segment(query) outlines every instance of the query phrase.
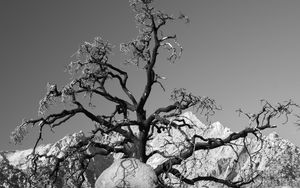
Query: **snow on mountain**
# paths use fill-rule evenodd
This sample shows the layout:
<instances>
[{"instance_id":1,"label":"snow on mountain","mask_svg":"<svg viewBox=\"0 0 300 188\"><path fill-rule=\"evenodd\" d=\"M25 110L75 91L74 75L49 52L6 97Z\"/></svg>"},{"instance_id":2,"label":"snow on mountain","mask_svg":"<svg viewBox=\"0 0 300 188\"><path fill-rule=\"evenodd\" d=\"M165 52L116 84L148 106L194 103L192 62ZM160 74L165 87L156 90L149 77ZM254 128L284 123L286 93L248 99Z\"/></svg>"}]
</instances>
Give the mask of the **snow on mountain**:
<instances>
[{"instance_id":1,"label":"snow on mountain","mask_svg":"<svg viewBox=\"0 0 300 188\"><path fill-rule=\"evenodd\" d=\"M54 144L41 145L36 148L36 152L40 154L55 155L59 157L61 157L63 154L67 149L69 147L77 143L85 137L83 132L78 132L80 133L75 133L72 135L65 136L65 137L58 141ZM2 151L1 156L9 161L11 165L19 168L20 169L24 169L28 168L29 163L27 157L31 154L33 149L28 149L26 150L18 150L10 152L3 152Z\"/></svg>"},{"instance_id":2,"label":"snow on mountain","mask_svg":"<svg viewBox=\"0 0 300 188\"><path fill-rule=\"evenodd\" d=\"M42 186L37 184L29 185L26 180L30 167L32 167L32 164L29 158L31 153L32 153L32 149L26 149L28 150L6 151L0 151L0 185L6 188L18 188L37 187ZM79 132L71 135L68 135L53 144L41 145L36 148L36 153L40 154L40 155L44 154L48 156L55 155L53 156L61 157L68 151L69 147L74 145L86 138L83 132ZM82 187L94 187L95 182L98 177L102 172L105 169L112 163L112 159L100 156L96 156L93 160L90 161L88 168L85 174L86 181L84 182ZM66 182L64 182L64 175L70 170L66 169L71 163L70 160L67 164L62 167L64 173L59 174L57 182L55 186L58 188L62 187L62 185L66 185ZM42 158L42 159L37 162L43 167L40 173L43 173L48 170L47 167L51 166L53 161ZM74 185L68 181L69 186L73 187ZM46 183L46 181L41 183Z\"/></svg>"},{"instance_id":3,"label":"snow on mountain","mask_svg":"<svg viewBox=\"0 0 300 188\"><path fill-rule=\"evenodd\" d=\"M260 178L255 181L256 185L261 183L262 187L280 187L285 186L300 187L300 152L298 147L286 140L281 138L277 133L271 133L269 136L262 136L263 142L258 141L254 136L244 140L236 140L232 146L228 145L214 149L203 151L196 151L194 155L187 159L183 164L176 167L182 171L186 177L191 178L199 176L213 176L229 180L236 181L249 178L248 176L253 171L260 173ZM185 140L185 136L191 137L196 134L203 136L205 138L224 138L233 132L230 129L223 126L219 121L208 125L203 124L192 112L186 112L177 118L192 126L182 128L185 135L179 130L174 128L158 133L152 140L148 142L147 149L148 153L154 150L164 151L165 155L170 156L181 153L188 144ZM27 156L31 155L32 149L18 151L4 151L0 152L0 181L4 187L28 187L24 182L31 164L28 160ZM61 156L67 151L69 147L86 138L83 132L79 132L65 137L53 144L42 145L37 148L37 153L42 154ZM104 169L106 169L113 161L105 157L97 156L95 159L91 160L85 175L86 180L83 187L94 187L95 182ZM168 159L158 154L154 154L146 163L154 168ZM184 187L224 187L223 185L209 182L199 182L194 186L184 185ZM63 187L64 183L64 175L62 172L60 181L57 187ZM170 183L181 183L174 178L164 180ZM52 164L45 160L41 162L46 168L41 170L47 170L46 166ZM69 166L65 165L63 169L67 174ZM171 121L177 122L175 118ZM199 138L197 141L202 142ZM246 148L243 143L246 143Z\"/></svg>"},{"instance_id":4,"label":"snow on mountain","mask_svg":"<svg viewBox=\"0 0 300 188\"><path fill-rule=\"evenodd\" d=\"M300 187L300 152L298 147L286 140L279 137L278 133L272 133L267 136L262 136L262 141L258 140L254 137L236 140L233 144L209 150L201 151L197 151L181 165L176 167L188 178L194 178L198 176L212 176L233 181L244 180L249 180L249 174L256 172L260 175L253 184L257 185L261 183L261 187L271 187L288 185ZM148 146L149 152L155 150L164 151L164 155L169 156L182 152L188 144L185 140L186 136L190 138L195 134L201 135L205 138L225 138L233 132L230 129L225 127L219 122L212 123L211 125L205 125L199 121L195 115L190 112L186 112L177 119L183 119L193 126L190 128L184 127L185 136L180 130L175 128L158 134ZM168 159L158 154L155 154L146 162L154 168ZM187 187L200 187L204 186L213 187L225 187L222 185L209 182L200 182L193 186L184 185ZM181 183L174 178L166 180L171 184ZM202 142L199 138L197 141Z\"/></svg>"}]
</instances>

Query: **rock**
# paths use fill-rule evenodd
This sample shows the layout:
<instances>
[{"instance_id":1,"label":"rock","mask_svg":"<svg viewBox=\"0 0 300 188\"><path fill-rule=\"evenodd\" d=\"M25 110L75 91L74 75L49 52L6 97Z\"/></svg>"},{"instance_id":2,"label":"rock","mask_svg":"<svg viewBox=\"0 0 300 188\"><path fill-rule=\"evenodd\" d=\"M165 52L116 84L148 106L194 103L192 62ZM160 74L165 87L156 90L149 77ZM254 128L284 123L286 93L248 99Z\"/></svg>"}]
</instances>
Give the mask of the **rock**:
<instances>
[{"instance_id":1,"label":"rock","mask_svg":"<svg viewBox=\"0 0 300 188\"><path fill-rule=\"evenodd\" d=\"M158 184L157 176L151 166L141 162L137 159L131 158L121 159L117 160L108 168L100 175L95 184L95 188L116 188L120 187L125 188L156 188Z\"/></svg>"}]
</instances>

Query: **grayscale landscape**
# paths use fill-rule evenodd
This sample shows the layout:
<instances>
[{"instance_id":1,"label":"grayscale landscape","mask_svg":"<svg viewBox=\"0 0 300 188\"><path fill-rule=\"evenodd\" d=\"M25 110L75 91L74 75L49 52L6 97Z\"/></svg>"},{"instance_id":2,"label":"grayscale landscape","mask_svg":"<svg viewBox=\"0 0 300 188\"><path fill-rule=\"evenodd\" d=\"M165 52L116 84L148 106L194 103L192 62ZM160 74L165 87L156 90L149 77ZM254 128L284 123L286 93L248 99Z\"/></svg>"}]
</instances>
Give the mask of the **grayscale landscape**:
<instances>
[{"instance_id":1,"label":"grayscale landscape","mask_svg":"<svg viewBox=\"0 0 300 188\"><path fill-rule=\"evenodd\" d=\"M113 1L103 0L81 1L68 0L62 1L11 1L0 1L1 41L0 45L1 65L0 74L1 94L0 169L0 187L9 188L43 187L48 188L76 187L95 188L161 188L228 187L244 188L261 187L300 188L300 139L299 135L300 117L299 59L300 43L300 1L260 0L243 1L235 0L184 1L176 0L143 0Z\"/></svg>"}]
</instances>

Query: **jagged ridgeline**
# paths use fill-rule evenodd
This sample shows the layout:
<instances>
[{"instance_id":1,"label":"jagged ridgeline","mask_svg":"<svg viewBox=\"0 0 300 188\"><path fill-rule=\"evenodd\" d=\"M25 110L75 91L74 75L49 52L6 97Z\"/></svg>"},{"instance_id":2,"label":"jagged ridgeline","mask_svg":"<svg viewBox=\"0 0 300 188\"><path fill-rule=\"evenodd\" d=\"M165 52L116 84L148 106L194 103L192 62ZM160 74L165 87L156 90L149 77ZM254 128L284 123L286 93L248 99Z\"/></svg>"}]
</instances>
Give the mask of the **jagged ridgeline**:
<instances>
[{"instance_id":1,"label":"jagged ridgeline","mask_svg":"<svg viewBox=\"0 0 300 188\"><path fill-rule=\"evenodd\" d=\"M38 154L48 156L39 158L36 162L38 166L38 171L34 175L32 172L34 165L31 157L32 149L16 151L4 151L0 152L0 181L4 187L8 188L43 187L49 182L49 173L51 173L54 168L60 168L56 177L53 187L59 188L64 187L94 187L95 181L102 172L104 170L112 164L113 160L112 156L107 156L97 155L89 161L89 164L81 164L79 158L86 153L91 153L93 148L89 148L88 151L72 153L71 147L86 139L84 132L79 132L65 137L53 144L42 145L37 147L36 151ZM83 171L77 170L83 166L82 165L87 167L84 173L85 182L78 181L78 178ZM59 167L54 165L58 158L62 158L67 155L70 157L67 160L62 162ZM45 187L51 187L50 185Z\"/></svg>"},{"instance_id":2,"label":"jagged ridgeline","mask_svg":"<svg viewBox=\"0 0 300 188\"><path fill-rule=\"evenodd\" d=\"M247 187L255 186L266 187L281 187L285 186L296 187L300 187L300 155L299 148L288 141L281 138L276 133L272 133L267 136L262 136L262 141L254 137L235 141L233 145L223 146L218 148L205 151L196 151L194 155L189 158L183 163L175 168L182 171L186 177L191 178L196 177L200 175L207 176L211 175L220 178L234 181L241 180L245 180L254 172L258 174L257 178L250 184L244 186ZM79 132L72 135L67 136L53 144L44 145L37 148L37 153L46 157L38 159L39 168L36 174L31 177L31 171L34 166L30 157L31 149L19 151L2 151L0 154L0 178L1 186L9 188L22 187L44 187L48 176L44 175L50 173L53 168L60 168L54 187L74 187L79 186L75 178L81 175L79 169L82 167L80 161L75 160L86 153L95 152L93 146L83 152L72 153L72 146L84 140L86 137L83 132ZM154 139L149 141L148 146L148 152L155 150L165 151L165 155L173 155L182 151L185 143L183 132L173 127L169 130L163 131L157 134ZM205 125L198 120L191 112L185 112L180 118L190 123L191 127L186 127L184 132L190 136L197 134L201 135L206 138L224 138L232 133L228 128L224 127L218 122L209 125ZM84 182L82 182L81 187L94 187L95 182L104 169L113 163L113 158L119 158L123 156L114 153L114 156L102 157L104 156L97 156L86 165L88 169L84 173ZM178 187L226 187L223 185L206 181L200 181L194 186L188 185L173 177L169 176L164 178L165 182ZM154 168L168 159L158 155L154 155L146 162ZM68 153L70 158L60 164L60 166L55 166L53 161L66 155ZM69 178L72 174L73 178ZM165 143L172 143L171 145Z\"/></svg>"}]
</instances>

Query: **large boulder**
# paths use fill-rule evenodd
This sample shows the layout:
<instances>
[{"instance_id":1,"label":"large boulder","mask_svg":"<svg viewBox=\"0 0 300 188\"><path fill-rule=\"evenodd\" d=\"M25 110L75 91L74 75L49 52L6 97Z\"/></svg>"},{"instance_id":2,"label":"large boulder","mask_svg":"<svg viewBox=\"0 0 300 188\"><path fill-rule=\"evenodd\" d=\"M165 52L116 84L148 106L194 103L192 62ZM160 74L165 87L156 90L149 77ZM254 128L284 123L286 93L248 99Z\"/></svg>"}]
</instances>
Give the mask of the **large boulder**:
<instances>
[{"instance_id":1,"label":"large boulder","mask_svg":"<svg viewBox=\"0 0 300 188\"><path fill-rule=\"evenodd\" d=\"M95 184L95 188L116 188L120 187L125 188L156 188L158 184L157 177L153 169L150 165L143 163L137 159L131 158L121 159L117 160L108 168L100 175Z\"/></svg>"}]
</instances>

